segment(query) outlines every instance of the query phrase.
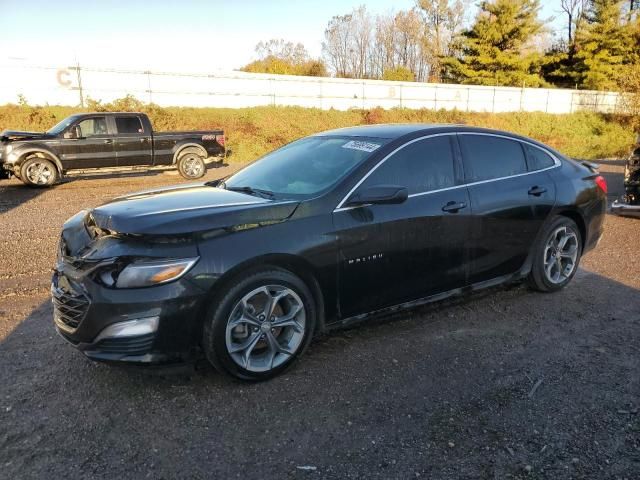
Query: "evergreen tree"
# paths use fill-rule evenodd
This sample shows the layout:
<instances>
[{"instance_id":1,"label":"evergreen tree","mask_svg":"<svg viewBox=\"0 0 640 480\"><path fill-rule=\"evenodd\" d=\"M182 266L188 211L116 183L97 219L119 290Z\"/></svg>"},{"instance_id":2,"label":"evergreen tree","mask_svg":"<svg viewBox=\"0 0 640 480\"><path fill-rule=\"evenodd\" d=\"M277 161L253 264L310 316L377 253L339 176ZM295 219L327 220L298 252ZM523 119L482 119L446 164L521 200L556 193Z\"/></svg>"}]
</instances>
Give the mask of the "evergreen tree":
<instances>
[{"instance_id":1,"label":"evergreen tree","mask_svg":"<svg viewBox=\"0 0 640 480\"><path fill-rule=\"evenodd\" d=\"M629 21L627 16L623 14L623 6L621 0L591 0L589 7L585 15L585 26L576 32L575 47L575 72L577 84L582 88L598 90L615 90L620 85L620 81L629 73L629 67L637 60L638 46L634 37L634 29L637 28L636 21Z\"/></svg>"},{"instance_id":2,"label":"evergreen tree","mask_svg":"<svg viewBox=\"0 0 640 480\"><path fill-rule=\"evenodd\" d=\"M544 28L538 17L540 6L539 0L485 0L480 5L480 10L471 29L464 32L458 40L458 54L443 59L447 80L468 84L522 86L540 86L546 84L540 75L542 56L534 47L534 41Z\"/></svg>"}]
</instances>

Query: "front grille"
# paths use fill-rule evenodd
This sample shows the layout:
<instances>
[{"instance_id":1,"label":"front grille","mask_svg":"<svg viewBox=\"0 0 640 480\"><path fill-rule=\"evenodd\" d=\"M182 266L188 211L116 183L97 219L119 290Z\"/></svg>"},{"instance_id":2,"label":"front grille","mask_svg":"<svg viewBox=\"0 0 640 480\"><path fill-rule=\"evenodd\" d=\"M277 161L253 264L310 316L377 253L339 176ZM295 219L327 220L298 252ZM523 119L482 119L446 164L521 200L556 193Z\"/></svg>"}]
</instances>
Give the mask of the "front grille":
<instances>
[{"instance_id":1,"label":"front grille","mask_svg":"<svg viewBox=\"0 0 640 480\"><path fill-rule=\"evenodd\" d=\"M154 333L150 333L148 334L130 337L108 338L100 341L91 348L102 353L129 355L130 356L144 355L149 352L153 343L154 337Z\"/></svg>"},{"instance_id":2,"label":"front grille","mask_svg":"<svg viewBox=\"0 0 640 480\"><path fill-rule=\"evenodd\" d=\"M84 294L73 294L69 292L65 292L58 288L52 286L52 297L53 301L55 318L73 330L77 329L80 323L84 318L87 312L90 302Z\"/></svg>"}]
</instances>

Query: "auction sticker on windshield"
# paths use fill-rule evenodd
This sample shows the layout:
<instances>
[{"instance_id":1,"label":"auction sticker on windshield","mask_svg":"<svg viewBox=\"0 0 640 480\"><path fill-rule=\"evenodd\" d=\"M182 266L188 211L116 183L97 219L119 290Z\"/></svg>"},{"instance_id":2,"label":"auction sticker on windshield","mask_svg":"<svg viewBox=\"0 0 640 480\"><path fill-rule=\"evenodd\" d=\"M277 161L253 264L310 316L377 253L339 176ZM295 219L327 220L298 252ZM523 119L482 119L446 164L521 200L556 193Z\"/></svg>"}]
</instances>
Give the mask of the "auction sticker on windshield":
<instances>
[{"instance_id":1,"label":"auction sticker on windshield","mask_svg":"<svg viewBox=\"0 0 640 480\"><path fill-rule=\"evenodd\" d=\"M350 141L345 144L341 147L344 148L358 150L368 152L373 152L382 145L374 143L359 141Z\"/></svg>"}]
</instances>

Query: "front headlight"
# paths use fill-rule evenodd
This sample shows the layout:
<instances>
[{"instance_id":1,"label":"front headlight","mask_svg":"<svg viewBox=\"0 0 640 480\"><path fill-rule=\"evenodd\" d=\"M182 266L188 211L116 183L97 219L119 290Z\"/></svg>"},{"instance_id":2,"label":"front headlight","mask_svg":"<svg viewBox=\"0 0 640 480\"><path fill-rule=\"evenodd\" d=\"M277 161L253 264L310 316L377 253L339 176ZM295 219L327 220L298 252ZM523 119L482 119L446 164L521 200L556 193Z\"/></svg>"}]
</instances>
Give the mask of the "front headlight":
<instances>
[{"instance_id":1,"label":"front headlight","mask_svg":"<svg viewBox=\"0 0 640 480\"><path fill-rule=\"evenodd\" d=\"M4 153L8 155L9 154L10 154L13 149L13 146L11 145L7 145L4 150Z\"/></svg>"},{"instance_id":2,"label":"front headlight","mask_svg":"<svg viewBox=\"0 0 640 480\"><path fill-rule=\"evenodd\" d=\"M102 275L109 275L116 283L105 281L109 279L103 279L108 286L110 283L117 288L134 288L147 287L167 283L179 279L191 269L198 259L197 257L186 259L158 260L141 261L128 264L114 279L111 272L106 272Z\"/></svg>"}]
</instances>

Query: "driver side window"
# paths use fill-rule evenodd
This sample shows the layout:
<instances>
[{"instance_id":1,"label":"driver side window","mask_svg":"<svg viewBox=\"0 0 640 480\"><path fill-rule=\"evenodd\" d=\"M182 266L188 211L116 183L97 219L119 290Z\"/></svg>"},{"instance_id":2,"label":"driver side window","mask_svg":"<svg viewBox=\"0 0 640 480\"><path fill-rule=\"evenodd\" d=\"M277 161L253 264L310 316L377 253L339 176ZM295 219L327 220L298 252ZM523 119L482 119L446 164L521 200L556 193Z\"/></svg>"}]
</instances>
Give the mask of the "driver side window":
<instances>
[{"instance_id":1,"label":"driver side window","mask_svg":"<svg viewBox=\"0 0 640 480\"><path fill-rule=\"evenodd\" d=\"M363 187L386 184L399 185L407 188L410 195L450 187L455 185L454 159L450 135L444 135L416 141L409 144L394 154L375 170L363 183Z\"/></svg>"},{"instance_id":2,"label":"driver side window","mask_svg":"<svg viewBox=\"0 0 640 480\"><path fill-rule=\"evenodd\" d=\"M107 135L108 131L105 117L95 117L83 120L76 125L80 128L82 138L83 137L89 137L101 135Z\"/></svg>"}]
</instances>

